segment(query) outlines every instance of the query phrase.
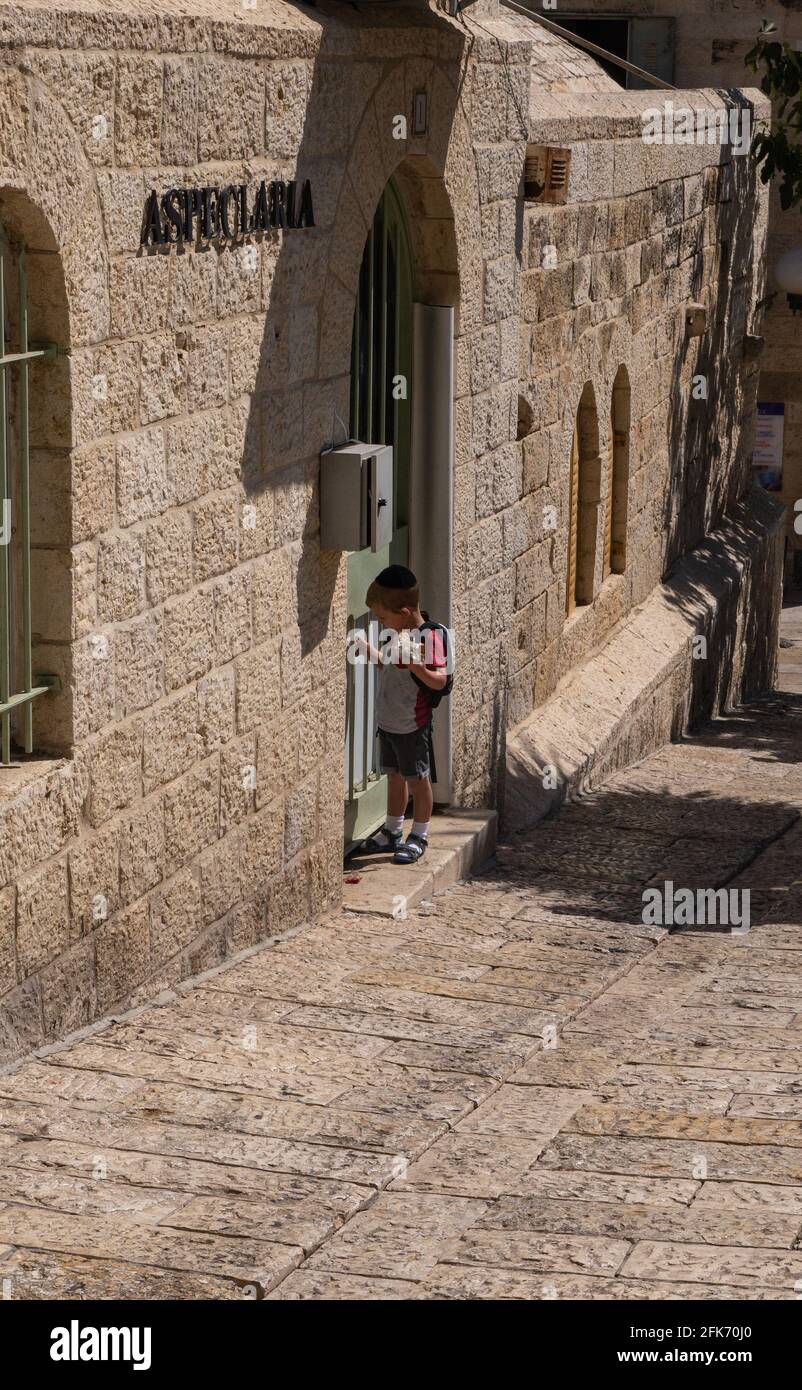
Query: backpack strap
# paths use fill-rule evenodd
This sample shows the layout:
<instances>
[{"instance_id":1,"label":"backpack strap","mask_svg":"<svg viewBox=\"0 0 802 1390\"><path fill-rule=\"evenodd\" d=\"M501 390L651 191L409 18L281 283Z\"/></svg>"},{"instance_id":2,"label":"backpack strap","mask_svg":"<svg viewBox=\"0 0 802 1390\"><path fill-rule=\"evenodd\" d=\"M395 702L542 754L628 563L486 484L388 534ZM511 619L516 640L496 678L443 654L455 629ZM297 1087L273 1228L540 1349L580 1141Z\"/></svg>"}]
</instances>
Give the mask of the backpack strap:
<instances>
[{"instance_id":1,"label":"backpack strap","mask_svg":"<svg viewBox=\"0 0 802 1390\"><path fill-rule=\"evenodd\" d=\"M430 780L433 785L437 782L437 773L433 737L433 722L431 716L430 718L427 731L428 735L429 751Z\"/></svg>"},{"instance_id":2,"label":"backpack strap","mask_svg":"<svg viewBox=\"0 0 802 1390\"><path fill-rule=\"evenodd\" d=\"M445 696L449 695L453 686L453 674L446 670L446 681L442 689L435 691L417 676L410 672L416 684L427 693L432 708L436 707ZM448 655L448 629L443 625L430 619L424 614L425 621L418 630L422 633L428 631L440 633L444 652L447 661Z\"/></svg>"}]
</instances>

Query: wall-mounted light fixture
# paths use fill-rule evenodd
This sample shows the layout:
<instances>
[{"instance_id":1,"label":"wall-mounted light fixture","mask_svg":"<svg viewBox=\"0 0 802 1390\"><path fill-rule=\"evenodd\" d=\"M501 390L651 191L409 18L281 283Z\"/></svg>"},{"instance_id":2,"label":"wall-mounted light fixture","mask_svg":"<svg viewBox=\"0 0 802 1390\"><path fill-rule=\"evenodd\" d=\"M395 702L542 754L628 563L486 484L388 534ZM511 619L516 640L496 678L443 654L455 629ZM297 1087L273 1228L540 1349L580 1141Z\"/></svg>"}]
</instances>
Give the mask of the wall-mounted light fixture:
<instances>
[{"instance_id":1,"label":"wall-mounted light fixture","mask_svg":"<svg viewBox=\"0 0 802 1390\"><path fill-rule=\"evenodd\" d=\"M426 134L428 126L428 97L425 89L421 89L414 92L413 111L413 136L422 136Z\"/></svg>"},{"instance_id":2,"label":"wall-mounted light fixture","mask_svg":"<svg viewBox=\"0 0 802 1390\"><path fill-rule=\"evenodd\" d=\"M692 337L702 336L705 331L707 322L707 308L704 304L692 302L686 305L685 313L687 336Z\"/></svg>"},{"instance_id":3,"label":"wall-mounted light fixture","mask_svg":"<svg viewBox=\"0 0 802 1390\"><path fill-rule=\"evenodd\" d=\"M784 253L777 262L774 269L775 278L780 288L786 292L788 303L792 313L796 315L802 308L802 247L794 247Z\"/></svg>"},{"instance_id":4,"label":"wall-mounted light fixture","mask_svg":"<svg viewBox=\"0 0 802 1390\"><path fill-rule=\"evenodd\" d=\"M765 346L765 339L761 336L750 334L745 334L742 348L744 361L753 362L758 360L762 354Z\"/></svg>"}]
</instances>

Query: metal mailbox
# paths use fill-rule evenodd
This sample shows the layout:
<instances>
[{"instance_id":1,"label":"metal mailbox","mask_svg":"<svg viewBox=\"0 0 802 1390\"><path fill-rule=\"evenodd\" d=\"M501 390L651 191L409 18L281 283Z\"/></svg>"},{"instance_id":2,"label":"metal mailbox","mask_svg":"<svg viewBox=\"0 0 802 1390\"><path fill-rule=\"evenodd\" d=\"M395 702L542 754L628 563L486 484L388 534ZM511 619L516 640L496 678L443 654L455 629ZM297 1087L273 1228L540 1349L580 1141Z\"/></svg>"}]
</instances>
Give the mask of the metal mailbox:
<instances>
[{"instance_id":1,"label":"metal mailbox","mask_svg":"<svg viewBox=\"0 0 802 1390\"><path fill-rule=\"evenodd\" d=\"M393 533L393 450L391 446L353 442L324 452L320 456L321 471L320 506L321 548L349 551L357 551L369 548L375 553L389 544Z\"/></svg>"}]
</instances>

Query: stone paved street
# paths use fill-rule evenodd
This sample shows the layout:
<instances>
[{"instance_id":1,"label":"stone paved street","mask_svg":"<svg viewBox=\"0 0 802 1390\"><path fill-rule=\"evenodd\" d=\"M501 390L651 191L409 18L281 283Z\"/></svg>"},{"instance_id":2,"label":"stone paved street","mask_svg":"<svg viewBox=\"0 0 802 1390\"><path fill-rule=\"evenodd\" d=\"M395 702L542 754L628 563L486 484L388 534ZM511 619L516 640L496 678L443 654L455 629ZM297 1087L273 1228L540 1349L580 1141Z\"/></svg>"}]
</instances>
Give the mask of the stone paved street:
<instances>
[{"instance_id":1,"label":"stone paved street","mask_svg":"<svg viewBox=\"0 0 802 1390\"><path fill-rule=\"evenodd\" d=\"M767 699L661 751L501 850L493 869L397 920L342 913L196 983L194 987L0 1078L0 1273L6 1298L355 1299L794 1299L802 1270L802 694ZM643 888L669 880L677 887L750 889L753 926L748 933L676 931L641 924ZM782 653L791 684L802 647L797 610L787 609L785 630L798 645Z\"/></svg>"}]
</instances>

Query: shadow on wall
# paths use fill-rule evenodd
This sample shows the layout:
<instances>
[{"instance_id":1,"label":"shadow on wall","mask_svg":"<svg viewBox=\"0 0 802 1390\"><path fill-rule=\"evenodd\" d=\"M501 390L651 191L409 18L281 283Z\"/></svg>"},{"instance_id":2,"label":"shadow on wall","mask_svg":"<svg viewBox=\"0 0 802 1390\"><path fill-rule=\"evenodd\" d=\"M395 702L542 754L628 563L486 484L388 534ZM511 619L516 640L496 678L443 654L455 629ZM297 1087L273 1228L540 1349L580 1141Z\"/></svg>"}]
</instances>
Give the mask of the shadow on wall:
<instances>
[{"instance_id":1,"label":"shadow on wall","mask_svg":"<svg viewBox=\"0 0 802 1390\"><path fill-rule=\"evenodd\" d=\"M663 591L668 602L694 623L698 637L704 639L693 652L686 727L694 728L700 721L739 705L743 701L772 690L776 682L778 621L782 597L782 508L772 495L753 485L745 498L733 507L726 524L678 563Z\"/></svg>"},{"instance_id":2,"label":"shadow on wall","mask_svg":"<svg viewBox=\"0 0 802 1390\"><path fill-rule=\"evenodd\" d=\"M663 524L666 537L664 576L671 580L669 600L690 616L695 616L710 588L692 554L696 547L713 550L722 578L713 624L698 627L708 644L705 658L694 662L689 724L772 687L775 673L777 620L782 596L777 547L755 535L755 521L770 532L776 530L780 514L776 503L754 488L743 505L750 482L747 450L757 394L757 368L744 369L744 336L753 329L746 319L752 294L759 300L764 290L765 265L756 262L752 213L759 176L748 154L733 156L723 147L718 170L709 170L704 187L705 206L716 207L715 248L703 248L704 220L694 254L689 299L698 301L704 292L706 256L714 253L713 288L705 331L699 339L682 338L674 359L668 425L669 479L665 498ZM725 517L733 520L733 535L728 545L709 536ZM748 112L752 108L738 89L719 93ZM756 564L746 560L750 532ZM682 560L682 578L676 571Z\"/></svg>"},{"instance_id":3,"label":"shadow on wall","mask_svg":"<svg viewBox=\"0 0 802 1390\"><path fill-rule=\"evenodd\" d=\"M319 544L319 452L350 438L350 379L352 326L362 254L372 218L390 173L397 179L408 205L416 273L428 276L427 285L416 284L416 299L447 303L438 280L437 246L448 246L442 220L451 216L439 168L426 152L426 141L394 141L391 124L397 111L411 119L412 94L404 75L385 98L377 81L405 69L401 60L392 71L377 63L342 62L342 27L364 24L361 16L338 13L337 19L315 11L324 33L305 97L302 130L288 141L279 115L271 142L301 179L311 181L315 226L268 237L265 252L269 287L263 335L250 394L241 477L250 502L273 513L272 550L291 544L293 555L291 593L300 631L300 655L307 656L332 636L333 605L341 558L340 552L322 551ZM278 113L286 96L280 87L275 94ZM456 274L456 261L440 279Z\"/></svg>"},{"instance_id":4,"label":"shadow on wall","mask_svg":"<svg viewBox=\"0 0 802 1390\"><path fill-rule=\"evenodd\" d=\"M704 206L716 208L715 246L704 248L705 218L700 221L695 246L678 246L679 263L694 258L688 298L699 301L707 281L713 286L705 329L699 340L683 337L674 361L668 430L670 472L664 517L666 536L665 571L700 541L745 492L743 471L728 464L733 436L754 405L740 386L744 336L749 330L747 315L753 277L760 277L756 297L760 299L765 269L755 263L753 213L758 182L757 172L747 153L735 157L722 145L718 169L708 169L704 185ZM752 109L739 91L720 92L748 112ZM705 378L705 395L693 396L693 380ZM704 274L712 256L712 274ZM755 372L747 390L754 392ZM696 354L690 345L699 342Z\"/></svg>"},{"instance_id":5,"label":"shadow on wall","mask_svg":"<svg viewBox=\"0 0 802 1390\"><path fill-rule=\"evenodd\" d=\"M802 889L795 883L798 840L789 848L782 838L799 823L798 801L802 791L802 696L778 695L753 703L703 727L697 735L663 749L637 769L618 773L601 788L562 806L561 813L502 843L496 861L483 878L512 891L521 887L534 894L529 918L559 932L559 944L570 948L575 930L579 949L614 951L616 946L590 940L581 920L641 924L644 889L669 882L694 891L727 887L750 890L751 922L802 926ZM722 790L699 791L700 784L714 787L720 782Z\"/></svg>"}]
</instances>

